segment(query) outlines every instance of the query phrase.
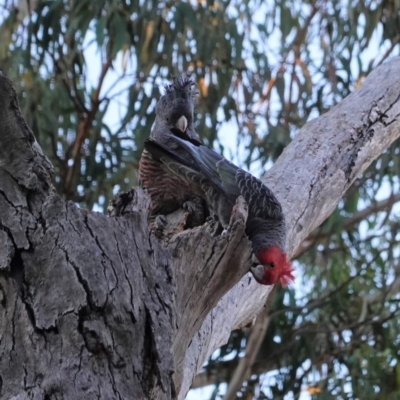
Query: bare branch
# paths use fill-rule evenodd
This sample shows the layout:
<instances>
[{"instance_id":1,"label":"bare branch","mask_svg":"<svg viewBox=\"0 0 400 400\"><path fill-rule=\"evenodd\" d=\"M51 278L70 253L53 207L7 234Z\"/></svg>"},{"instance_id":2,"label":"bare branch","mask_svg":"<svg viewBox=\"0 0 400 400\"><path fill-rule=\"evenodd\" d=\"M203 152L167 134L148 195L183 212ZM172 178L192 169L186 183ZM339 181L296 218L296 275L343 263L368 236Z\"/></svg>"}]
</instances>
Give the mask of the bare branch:
<instances>
[{"instance_id":1,"label":"bare branch","mask_svg":"<svg viewBox=\"0 0 400 400\"><path fill-rule=\"evenodd\" d=\"M92 95L91 100L91 109L86 112L79 112L80 122L78 126L77 134L74 142L72 146L72 164L67 170L64 187L65 187L65 192L68 199L73 195L76 181L81 165L82 151L82 147L85 140L88 137L100 105L100 94L105 77L112 64L112 59L108 58L102 67L97 86Z\"/></svg>"},{"instance_id":2,"label":"bare branch","mask_svg":"<svg viewBox=\"0 0 400 400\"><path fill-rule=\"evenodd\" d=\"M371 215L375 214L382 211L389 209L396 203L400 201L400 193L395 195L393 194L386 199L373 203L369 206L362 210L355 213L344 221L342 226L344 231L352 228L359 223L364 220ZM322 232L322 229L318 228L311 233L302 243L296 252L293 258L297 258L306 251L317 243L331 236L333 232Z\"/></svg>"},{"instance_id":3,"label":"bare branch","mask_svg":"<svg viewBox=\"0 0 400 400\"><path fill-rule=\"evenodd\" d=\"M266 304L263 310L257 317L254 326L252 327L250 335L246 345L245 354L240 360L231 380L230 381L225 395L223 400L236 400L236 394L243 384L243 382L250 378L254 363L267 330L271 319L270 315L271 304L277 289L276 285L269 296Z\"/></svg>"}]
</instances>

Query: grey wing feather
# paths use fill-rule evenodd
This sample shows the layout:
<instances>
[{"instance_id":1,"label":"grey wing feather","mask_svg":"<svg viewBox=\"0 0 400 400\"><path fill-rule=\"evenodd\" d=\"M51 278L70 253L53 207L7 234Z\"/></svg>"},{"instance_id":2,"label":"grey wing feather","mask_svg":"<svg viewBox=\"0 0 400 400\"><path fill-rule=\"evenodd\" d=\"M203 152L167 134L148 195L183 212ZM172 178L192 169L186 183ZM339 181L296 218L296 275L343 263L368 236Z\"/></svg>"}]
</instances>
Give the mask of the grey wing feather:
<instances>
[{"instance_id":1,"label":"grey wing feather","mask_svg":"<svg viewBox=\"0 0 400 400\"><path fill-rule=\"evenodd\" d=\"M193 189L197 186L199 186L199 190L201 195L201 190L207 193L211 190L210 180L207 175L203 173L203 169L195 168L198 166L195 160L195 153L190 152L191 157L189 159L187 152L183 154L178 149L167 148L165 145L157 143L151 140L146 140L144 144L145 149L151 153L153 157L159 160L174 174L178 176ZM187 142L181 141L185 144Z\"/></svg>"},{"instance_id":2,"label":"grey wing feather","mask_svg":"<svg viewBox=\"0 0 400 400\"><path fill-rule=\"evenodd\" d=\"M170 153L170 157L162 157L165 164L172 172L180 176L188 182L193 182L200 186L202 190L207 196L209 200L218 196L218 190L227 201L233 205L238 196L242 195L249 207L249 214L254 218L278 220L283 220L283 215L281 205L270 189L259 180L250 174L242 170L222 156L205 146L195 144L187 141L177 136L171 135L167 148L160 144L156 145L150 141L145 142L145 146L150 151L152 147L156 147L150 152L155 155L159 146L163 147L165 152Z\"/></svg>"},{"instance_id":3,"label":"grey wing feather","mask_svg":"<svg viewBox=\"0 0 400 400\"><path fill-rule=\"evenodd\" d=\"M219 163L226 160L219 154L205 146L201 145L196 145L181 138L174 135L170 137L170 141L176 146L170 145L169 149L174 155L178 155L185 160L185 164L200 172L222 191L224 191L224 177L218 167ZM237 170L233 169L233 178L235 175ZM179 150L184 149L184 154ZM233 167L237 168L232 164Z\"/></svg>"},{"instance_id":4,"label":"grey wing feather","mask_svg":"<svg viewBox=\"0 0 400 400\"><path fill-rule=\"evenodd\" d=\"M279 220L283 219L283 214L281 205L271 190L258 179L250 174L240 169L239 169L236 175L236 180L238 187L239 185L240 193L248 204L249 208L249 212L252 216L264 219L275 219Z\"/></svg>"},{"instance_id":5,"label":"grey wing feather","mask_svg":"<svg viewBox=\"0 0 400 400\"><path fill-rule=\"evenodd\" d=\"M209 180L203 179L203 186L206 181L208 186L214 185L218 189L233 203L239 195L243 196L249 207L249 214L254 218L280 220L284 219L281 205L271 190L258 179L249 173L242 170L222 156L205 146L198 146L188 143L181 139L177 138L180 143L191 154L194 163L193 168L200 171L203 176ZM208 189L209 195L214 190Z\"/></svg>"}]
</instances>

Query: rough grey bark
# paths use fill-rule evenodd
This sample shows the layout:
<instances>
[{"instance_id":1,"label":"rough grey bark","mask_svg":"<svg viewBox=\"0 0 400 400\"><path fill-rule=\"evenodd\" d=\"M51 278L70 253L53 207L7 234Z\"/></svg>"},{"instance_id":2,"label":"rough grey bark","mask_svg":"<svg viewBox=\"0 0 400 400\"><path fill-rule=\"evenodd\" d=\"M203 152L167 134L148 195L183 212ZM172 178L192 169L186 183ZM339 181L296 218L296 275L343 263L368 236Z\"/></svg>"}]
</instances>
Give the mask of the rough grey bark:
<instances>
[{"instance_id":1,"label":"rough grey bark","mask_svg":"<svg viewBox=\"0 0 400 400\"><path fill-rule=\"evenodd\" d=\"M248 275L244 276L249 267L250 246L244 235L245 205L239 202L237 212L227 233L222 236L213 223L183 232L182 220L188 216L183 211L172 216L151 233L147 220L148 199L140 189L118 198L110 217L80 209L73 204L64 202L50 189L51 167L20 114L14 90L7 78L0 78L0 398L71 399L112 398L135 399L183 399L195 374L209 354L227 339L231 330L250 322L261 309L271 288L260 286ZM400 59L395 59L379 68L367 78L362 86L332 111L306 125L284 152L265 180L282 203L288 224L288 254L292 255L305 237L329 215L354 179L400 135Z\"/></svg>"},{"instance_id":2,"label":"rough grey bark","mask_svg":"<svg viewBox=\"0 0 400 400\"><path fill-rule=\"evenodd\" d=\"M53 399L115 399L174 399L172 341L176 333L176 319L174 274L169 254L148 230L147 217L147 203L137 205L139 211L120 218L110 218L97 213L90 213L62 200L51 191L50 182L51 168L20 114L15 93L7 79L0 76L0 261L0 397L6 399L14 398Z\"/></svg>"}]
</instances>

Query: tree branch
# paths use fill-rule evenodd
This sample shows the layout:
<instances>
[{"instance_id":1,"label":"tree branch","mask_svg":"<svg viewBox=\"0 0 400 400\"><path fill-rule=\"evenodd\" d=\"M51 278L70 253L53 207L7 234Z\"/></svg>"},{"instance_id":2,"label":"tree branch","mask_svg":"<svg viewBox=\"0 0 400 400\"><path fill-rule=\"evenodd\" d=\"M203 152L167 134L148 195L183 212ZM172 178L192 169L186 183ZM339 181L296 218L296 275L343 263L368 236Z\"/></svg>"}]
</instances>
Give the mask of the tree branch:
<instances>
[{"instance_id":1,"label":"tree branch","mask_svg":"<svg viewBox=\"0 0 400 400\"><path fill-rule=\"evenodd\" d=\"M102 66L102 69L98 80L98 84L91 97L91 109L89 110L78 112L80 120L75 140L72 145L71 152L72 165L67 168L64 187L65 187L65 193L68 200L75 192L76 181L79 175L81 166L82 152L82 147L85 140L90 134L90 132L101 102L100 98L100 94L106 75L112 64L112 59L110 56ZM75 96L79 99L77 88L75 88ZM71 81L75 84L76 78ZM69 149L67 153L71 153Z\"/></svg>"},{"instance_id":2,"label":"tree branch","mask_svg":"<svg viewBox=\"0 0 400 400\"><path fill-rule=\"evenodd\" d=\"M252 328L249 338L246 345L245 354L240 360L231 380L230 381L225 395L223 400L236 400L237 396L236 395L245 381L249 379L257 356L261 345L263 341L268 328L271 317L270 314L271 304L276 292L277 286L275 286L269 296L266 304L263 310L257 317L255 323Z\"/></svg>"},{"instance_id":3,"label":"tree branch","mask_svg":"<svg viewBox=\"0 0 400 400\"><path fill-rule=\"evenodd\" d=\"M344 220L342 226L343 230L347 230L353 227L371 215L387 209L391 209L394 204L400 201L400 193L395 195L393 194L386 199L373 203L364 209L359 211L355 213L350 217ZM333 232L323 232L321 228L317 228L305 239L297 250L293 258L297 258L306 251L317 243L331 236Z\"/></svg>"},{"instance_id":4,"label":"tree branch","mask_svg":"<svg viewBox=\"0 0 400 400\"><path fill-rule=\"evenodd\" d=\"M66 203L51 189L51 167L21 115L16 94L9 80L0 75L0 322L0 394L2 398L51 398L59 395L66 399L126 398L145 399L175 399L176 395L172 376L174 362L171 350L176 331L175 318L175 298L176 290L170 255L149 231L147 219L148 197L138 189L133 200L137 209L125 218L111 218L79 208L70 202Z\"/></svg>"}]
</instances>

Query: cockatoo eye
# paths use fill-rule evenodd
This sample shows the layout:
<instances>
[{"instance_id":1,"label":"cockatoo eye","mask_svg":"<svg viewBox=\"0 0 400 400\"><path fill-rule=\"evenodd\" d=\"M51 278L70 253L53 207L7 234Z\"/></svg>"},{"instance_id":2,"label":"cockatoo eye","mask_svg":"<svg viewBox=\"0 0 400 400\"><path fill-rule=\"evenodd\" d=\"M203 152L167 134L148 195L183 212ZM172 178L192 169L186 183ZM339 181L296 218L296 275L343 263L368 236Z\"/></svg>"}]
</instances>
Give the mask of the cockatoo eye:
<instances>
[{"instance_id":1,"label":"cockatoo eye","mask_svg":"<svg viewBox=\"0 0 400 400\"><path fill-rule=\"evenodd\" d=\"M276 268L275 267L275 263L273 262L269 264L269 267L272 269Z\"/></svg>"}]
</instances>

